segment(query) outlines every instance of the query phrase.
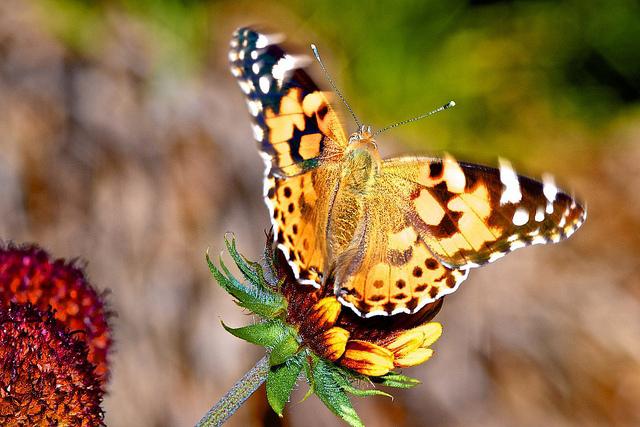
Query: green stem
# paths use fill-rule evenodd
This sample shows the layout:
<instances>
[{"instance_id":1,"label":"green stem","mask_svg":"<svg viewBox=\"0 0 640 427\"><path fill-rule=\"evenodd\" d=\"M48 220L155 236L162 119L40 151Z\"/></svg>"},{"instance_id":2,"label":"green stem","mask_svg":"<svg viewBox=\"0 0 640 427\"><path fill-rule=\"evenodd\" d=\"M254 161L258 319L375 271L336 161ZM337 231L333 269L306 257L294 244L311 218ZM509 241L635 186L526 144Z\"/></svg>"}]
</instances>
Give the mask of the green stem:
<instances>
[{"instance_id":1,"label":"green stem","mask_svg":"<svg viewBox=\"0 0 640 427\"><path fill-rule=\"evenodd\" d=\"M257 362L255 366L244 375L201 419L195 427L201 427L220 426L232 416L239 408L266 380L269 369L268 355L266 355Z\"/></svg>"}]
</instances>

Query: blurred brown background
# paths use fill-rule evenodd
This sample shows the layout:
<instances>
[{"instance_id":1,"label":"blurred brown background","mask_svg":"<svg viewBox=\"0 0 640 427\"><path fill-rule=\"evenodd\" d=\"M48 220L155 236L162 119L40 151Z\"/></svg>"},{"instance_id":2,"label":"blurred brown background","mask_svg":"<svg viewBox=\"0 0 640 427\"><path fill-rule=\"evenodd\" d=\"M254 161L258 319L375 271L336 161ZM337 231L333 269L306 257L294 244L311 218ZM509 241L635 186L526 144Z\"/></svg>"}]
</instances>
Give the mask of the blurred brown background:
<instances>
[{"instance_id":1,"label":"blurred brown background","mask_svg":"<svg viewBox=\"0 0 640 427\"><path fill-rule=\"evenodd\" d=\"M259 255L269 221L261 199L262 164L256 151L242 97L226 67L226 49L235 26L258 23L285 34L302 49L317 42L332 72L361 118L377 127L420 113L454 98L456 109L385 134L379 141L385 153L450 151L460 159L494 164L498 155L510 158L521 172L538 176L547 170L589 205L589 219L574 237L559 245L529 248L480 270L474 270L459 292L448 298L439 317L446 331L436 346L437 356L425 365L406 372L425 381L419 388L397 393L394 401L383 398L356 399L356 406L367 426L640 426L640 135L640 7L637 2L406 1L391 7L360 2L158 1L0 0L0 239L41 244L56 256L85 258L93 284L110 292L116 338L110 392L104 403L109 426L191 426L260 356L260 350L223 332L220 319L236 326L250 322L209 277L203 252L219 253L226 230L236 233L241 249L250 257ZM282 421L270 413L262 390L230 420L229 425L339 426L339 421L314 398L298 404L307 388L302 382Z\"/></svg>"}]
</instances>

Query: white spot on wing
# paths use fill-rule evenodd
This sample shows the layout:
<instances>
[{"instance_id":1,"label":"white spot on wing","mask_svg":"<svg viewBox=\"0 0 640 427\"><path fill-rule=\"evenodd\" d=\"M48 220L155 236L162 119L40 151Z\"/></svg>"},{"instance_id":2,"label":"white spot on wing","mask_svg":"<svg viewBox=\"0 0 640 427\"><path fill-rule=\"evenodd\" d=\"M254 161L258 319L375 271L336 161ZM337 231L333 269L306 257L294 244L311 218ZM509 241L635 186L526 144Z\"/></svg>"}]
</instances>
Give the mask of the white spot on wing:
<instances>
[{"instance_id":1,"label":"white spot on wing","mask_svg":"<svg viewBox=\"0 0 640 427\"><path fill-rule=\"evenodd\" d=\"M266 35L262 34L260 34L256 42L256 47L259 48L263 48L269 45L269 41Z\"/></svg>"},{"instance_id":2,"label":"white spot on wing","mask_svg":"<svg viewBox=\"0 0 640 427\"><path fill-rule=\"evenodd\" d=\"M558 224L559 227L564 227L566 223L567 216L569 215L570 211L570 210L568 207L563 214Z\"/></svg>"},{"instance_id":3,"label":"white spot on wing","mask_svg":"<svg viewBox=\"0 0 640 427\"><path fill-rule=\"evenodd\" d=\"M269 92L270 87L270 83L269 79L265 76L263 76L259 78L259 86L261 91L266 94L267 93Z\"/></svg>"},{"instance_id":4,"label":"white spot on wing","mask_svg":"<svg viewBox=\"0 0 640 427\"><path fill-rule=\"evenodd\" d=\"M543 192L546 198L549 203L553 203L555 201L558 191L558 190L555 184L553 176L547 174L542 175L543 185Z\"/></svg>"},{"instance_id":5,"label":"white spot on wing","mask_svg":"<svg viewBox=\"0 0 640 427\"><path fill-rule=\"evenodd\" d=\"M278 82L281 86L286 77L295 69L300 68L306 65L310 62L309 58L305 56L294 56L286 54L272 67L272 75Z\"/></svg>"},{"instance_id":6,"label":"white spot on wing","mask_svg":"<svg viewBox=\"0 0 640 427\"><path fill-rule=\"evenodd\" d=\"M544 219L544 211L542 207L538 207L536 210L535 216L534 218L536 222L542 222Z\"/></svg>"},{"instance_id":7,"label":"white spot on wing","mask_svg":"<svg viewBox=\"0 0 640 427\"><path fill-rule=\"evenodd\" d=\"M518 177L511 165L510 162L500 157L499 162L500 180L505 187L502 193L500 201L500 205L503 205L507 203L518 203L522 198Z\"/></svg>"},{"instance_id":8,"label":"white spot on wing","mask_svg":"<svg viewBox=\"0 0 640 427\"><path fill-rule=\"evenodd\" d=\"M390 315L385 311L381 310L376 310L378 311L373 311L366 314L364 318L368 318L381 315L386 316Z\"/></svg>"},{"instance_id":9,"label":"white spot on wing","mask_svg":"<svg viewBox=\"0 0 640 427\"><path fill-rule=\"evenodd\" d=\"M241 89L246 95L250 94L252 91L252 85L250 82L242 80L239 80L238 82Z\"/></svg>"},{"instance_id":10,"label":"white spot on wing","mask_svg":"<svg viewBox=\"0 0 640 427\"><path fill-rule=\"evenodd\" d=\"M490 255L488 261L490 263L494 262L499 259L505 256L507 254L503 252L495 252Z\"/></svg>"},{"instance_id":11,"label":"white spot on wing","mask_svg":"<svg viewBox=\"0 0 640 427\"><path fill-rule=\"evenodd\" d=\"M518 240L511 243L510 248L511 251L525 247L527 245L522 241Z\"/></svg>"},{"instance_id":12,"label":"white spot on wing","mask_svg":"<svg viewBox=\"0 0 640 427\"><path fill-rule=\"evenodd\" d=\"M443 172L443 178L447 185L447 189L451 192L456 193L463 193L466 183L466 178L462 169L459 163L451 156L447 154L445 157L443 164L444 171Z\"/></svg>"},{"instance_id":13,"label":"white spot on wing","mask_svg":"<svg viewBox=\"0 0 640 427\"><path fill-rule=\"evenodd\" d=\"M550 215L551 214L554 212L554 207L552 203L549 203L546 205L545 212Z\"/></svg>"},{"instance_id":14,"label":"white spot on wing","mask_svg":"<svg viewBox=\"0 0 640 427\"><path fill-rule=\"evenodd\" d=\"M259 34L257 39L256 42L256 47L260 49L267 47L267 46L281 42L284 38L282 35L278 34L264 35L266 34Z\"/></svg>"},{"instance_id":15,"label":"white spot on wing","mask_svg":"<svg viewBox=\"0 0 640 427\"><path fill-rule=\"evenodd\" d=\"M342 305L348 307L354 311L358 316L362 316L362 314L353 304L348 302L344 299L342 297L338 296L337 299Z\"/></svg>"},{"instance_id":16,"label":"white spot on wing","mask_svg":"<svg viewBox=\"0 0 640 427\"><path fill-rule=\"evenodd\" d=\"M260 101L256 100L247 100L247 104L250 114L254 117L258 115L262 108L262 105Z\"/></svg>"},{"instance_id":17,"label":"white spot on wing","mask_svg":"<svg viewBox=\"0 0 640 427\"><path fill-rule=\"evenodd\" d=\"M261 141L264 139L264 131L259 125L253 124L252 126L255 139L260 142Z\"/></svg>"},{"instance_id":18,"label":"white spot on wing","mask_svg":"<svg viewBox=\"0 0 640 427\"><path fill-rule=\"evenodd\" d=\"M401 308L396 308L396 309L392 311L391 315L401 314L402 313L407 314L411 314L411 311L405 307L399 307Z\"/></svg>"},{"instance_id":19,"label":"white spot on wing","mask_svg":"<svg viewBox=\"0 0 640 427\"><path fill-rule=\"evenodd\" d=\"M545 237L541 236L536 236L538 237L533 238L531 242L531 244L535 245L536 244L545 244L547 243L547 239Z\"/></svg>"},{"instance_id":20,"label":"white spot on wing","mask_svg":"<svg viewBox=\"0 0 640 427\"><path fill-rule=\"evenodd\" d=\"M513 224L517 226L521 226L525 224L529 221L529 214L527 210L521 207L518 207L515 212L512 220Z\"/></svg>"},{"instance_id":21,"label":"white spot on wing","mask_svg":"<svg viewBox=\"0 0 640 427\"><path fill-rule=\"evenodd\" d=\"M252 70L254 74L258 75L260 72L260 66L257 62L252 64Z\"/></svg>"}]
</instances>

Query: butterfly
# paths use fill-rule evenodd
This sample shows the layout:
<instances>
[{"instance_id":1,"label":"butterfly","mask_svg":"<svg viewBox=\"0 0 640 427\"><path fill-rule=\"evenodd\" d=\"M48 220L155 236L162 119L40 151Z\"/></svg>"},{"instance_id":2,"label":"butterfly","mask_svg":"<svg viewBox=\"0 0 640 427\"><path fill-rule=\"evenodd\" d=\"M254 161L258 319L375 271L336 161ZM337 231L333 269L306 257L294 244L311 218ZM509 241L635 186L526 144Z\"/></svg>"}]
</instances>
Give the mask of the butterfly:
<instances>
[{"instance_id":1,"label":"butterfly","mask_svg":"<svg viewBox=\"0 0 640 427\"><path fill-rule=\"evenodd\" d=\"M517 174L506 160L495 168L457 161L449 156L438 158L409 156L382 160L370 128L363 126L347 137L326 92L321 90L304 70L310 61L307 57L288 53L280 44L282 36L264 34L250 28L240 28L232 36L229 54L230 68L244 94L252 120L253 133L265 163L264 198L270 213L277 246L284 255L299 283L321 287L330 286L340 302L364 317L417 312L427 304L455 291L467 277L470 269L495 261L513 250L534 244L555 243L568 237L578 229L586 218L586 210L571 197L560 190L548 174L540 182Z\"/></svg>"}]
</instances>

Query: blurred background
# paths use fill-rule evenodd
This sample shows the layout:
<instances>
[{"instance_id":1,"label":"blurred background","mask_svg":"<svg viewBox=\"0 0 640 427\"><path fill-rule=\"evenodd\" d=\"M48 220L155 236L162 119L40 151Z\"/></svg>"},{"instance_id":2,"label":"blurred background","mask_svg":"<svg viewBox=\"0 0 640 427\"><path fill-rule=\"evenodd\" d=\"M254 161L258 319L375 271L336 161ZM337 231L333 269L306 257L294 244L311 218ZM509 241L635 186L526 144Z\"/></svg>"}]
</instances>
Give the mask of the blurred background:
<instances>
[{"instance_id":1,"label":"blurred background","mask_svg":"<svg viewBox=\"0 0 640 427\"><path fill-rule=\"evenodd\" d=\"M446 328L431 362L405 372L424 381L423 386L397 393L394 401L380 397L354 401L367 426L640 426L640 67L640 5L635 0L584 1L408 1L389 3L329 1L300 3L292 1L2 0L0 4L0 240L38 243L60 257L81 257L95 286L109 290L116 338L109 394L104 403L108 426L192 426L260 356L260 350L223 332L220 319L235 327L250 322L210 278L203 256L208 247L214 255L222 249L224 232L234 231L241 249L251 258L259 255L269 223L261 197L262 163L256 151L243 98L227 68L227 43L235 27L254 23L287 35L289 43L305 51L310 42L317 43L333 76L362 120L378 127L427 111L453 99L459 106L435 117L388 132L379 141L385 154L450 152L460 159L495 165L498 156L508 157L521 173L537 176L547 171L589 206L589 218L577 235L558 245L530 248L472 273L460 291L448 298L438 318ZM315 397L297 404L308 388L301 384L282 420L272 414L261 389L228 423L233 426L329 426L341 424ZM315 63L309 72L324 83Z\"/></svg>"}]
</instances>

